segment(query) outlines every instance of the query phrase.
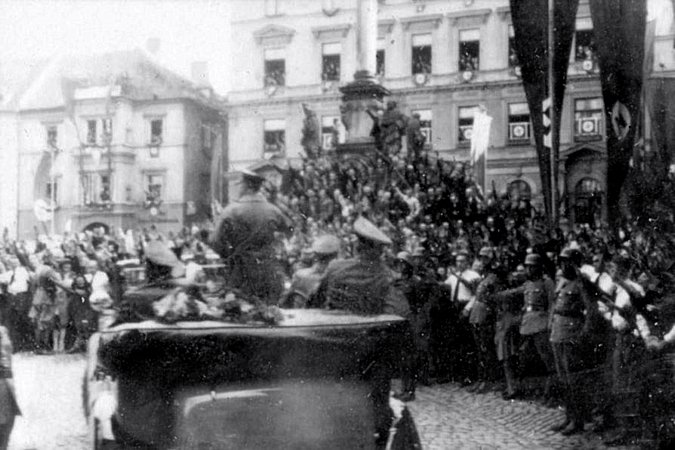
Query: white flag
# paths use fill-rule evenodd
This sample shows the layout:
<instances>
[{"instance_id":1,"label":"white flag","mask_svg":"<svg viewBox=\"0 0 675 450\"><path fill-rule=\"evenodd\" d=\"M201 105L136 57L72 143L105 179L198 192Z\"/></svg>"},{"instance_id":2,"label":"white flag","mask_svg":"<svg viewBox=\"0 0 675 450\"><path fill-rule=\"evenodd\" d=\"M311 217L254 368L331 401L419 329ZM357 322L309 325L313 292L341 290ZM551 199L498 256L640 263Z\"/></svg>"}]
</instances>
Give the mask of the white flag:
<instances>
[{"instance_id":1,"label":"white flag","mask_svg":"<svg viewBox=\"0 0 675 450\"><path fill-rule=\"evenodd\" d=\"M492 117L488 116L483 110L477 109L474 114L471 141L471 160L474 164L482 157L486 157L487 150L489 145L490 132Z\"/></svg>"}]
</instances>

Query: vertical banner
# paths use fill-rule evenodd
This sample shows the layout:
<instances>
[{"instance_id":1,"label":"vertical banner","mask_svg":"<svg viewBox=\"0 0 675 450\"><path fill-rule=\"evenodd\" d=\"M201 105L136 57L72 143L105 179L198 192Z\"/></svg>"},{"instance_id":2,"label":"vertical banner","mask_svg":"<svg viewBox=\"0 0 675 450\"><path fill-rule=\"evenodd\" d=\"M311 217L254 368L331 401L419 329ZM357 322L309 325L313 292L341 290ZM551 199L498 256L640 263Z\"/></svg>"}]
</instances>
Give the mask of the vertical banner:
<instances>
[{"instance_id":1,"label":"vertical banner","mask_svg":"<svg viewBox=\"0 0 675 450\"><path fill-rule=\"evenodd\" d=\"M475 177L476 183L481 187L482 192L486 192L487 153L488 151L492 118L481 108L476 110L474 114L471 141L471 150L470 157Z\"/></svg>"},{"instance_id":2,"label":"vertical banner","mask_svg":"<svg viewBox=\"0 0 675 450\"><path fill-rule=\"evenodd\" d=\"M544 204L547 216L551 217L551 145L545 146L544 141L545 135L550 134L550 126L559 130L560 124L558 119L547 128L544 124L543 102L549 96L548 75L549 68L548 57L548 2L552 1L554 8L554 59L552 68L554 77L555 117L560 118L565 90L570 51L573 39L578 0L509 0L514 30L514 44L521 71L523 85L529 106L538 161ZM558 141L560 133L555 132Z\"/></svg>"},{"instance_id":3,"label":"vertical banner","mask_svg":"<svg viewBox=\"0 0 675 450\"><path fill-rule=\"evenodd\" d=\"M640 99L642 91L645 35L647 9L645 0L590 0L590 6L595 35L606 121L607 173L612 175L607 177L607 205L608 217L611 224L617 225L621 217L620 200L622 188L629 172L629 164L632 156L640 110Z\"/></svg>"}]
</instances>

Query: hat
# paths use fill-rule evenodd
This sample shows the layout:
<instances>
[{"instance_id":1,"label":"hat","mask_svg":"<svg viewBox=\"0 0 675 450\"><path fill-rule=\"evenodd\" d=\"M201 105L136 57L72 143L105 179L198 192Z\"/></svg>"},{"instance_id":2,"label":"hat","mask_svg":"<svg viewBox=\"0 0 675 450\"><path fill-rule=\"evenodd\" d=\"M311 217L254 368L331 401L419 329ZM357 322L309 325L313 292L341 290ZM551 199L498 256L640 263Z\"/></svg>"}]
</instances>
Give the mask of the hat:
<instances>
[{"instance_id":1,"label":"hat","mask_svg":"<svg viewBox=\"0 0 675 450\"><path fill-rule=\"evenodd\" d=\"M396 259L400 261L402 261L409 264L412 264L411 260L411 256L409 252L405 251L401 251L396 255Z\"/></svg>"},{"instance_id":2,"label":"hat","mask_svg":"<svg viewBox=\"0 0 675 450\"><path fill-rule=\"evenodd\" d=\"M360 217L355 220L353 227L354 233L362 239L378 244L387 245L391 245L392 243L391 239L376 226L372 222L362 217Z\"/></svg>"},{"instance_id":3,"label":"hat","mask_svg":"<svg viewBox=\"0 0 675 450\"><path fill-rule=\"evenodd\" d=\"M532 253L527 255L524 262L525 265L537 266L541 266L542 264L542 259L540 255Z\"/></svg>"},{"instance_id":4,"label":"hat","mask_svg":"<svg viewBox=\"0 0 675 450\"><path fill-rule=\"evenodd\" d=\"M311 248L311 252L318 254L333 254L339 252L341 243L339 239L332 235L328 234L326 235L320 236L315 239Z\"/></svg>"},{"instance_id":5,"label":"hat","mask_svg":"<svg viewBox=\"0 0 675 450\"><path fill-rule=\"evenodd\" d=\"M240 171L242 175L243 178L246 179L253 181L264 181L264 177L263 177L258 173L248 168L245 168Z\"/></svg>"}]
</instances>

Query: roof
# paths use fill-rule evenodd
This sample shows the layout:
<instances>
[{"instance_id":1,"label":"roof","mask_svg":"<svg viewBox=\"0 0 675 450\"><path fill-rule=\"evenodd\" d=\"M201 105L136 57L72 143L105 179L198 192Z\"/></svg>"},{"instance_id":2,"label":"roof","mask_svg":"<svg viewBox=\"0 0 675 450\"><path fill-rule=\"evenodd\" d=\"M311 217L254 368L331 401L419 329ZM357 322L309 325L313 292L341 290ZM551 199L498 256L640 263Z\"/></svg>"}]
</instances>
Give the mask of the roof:
<instances>
[{"instance_id":1,"label":"roof","mask_svg":"<svg viewBox=\"0 0 675 450\"><path fill-rule=\"evenodd\" d=\"M139 101L178 99L191 99L205 106L220 110L222 103L218 98L205 95L196 84L160 65L150 55L139 49L127 51L119 51L88 55L55 56L47 61L32 64L9 64L0 66L0 82L6 78L12 81L7 87L7 92L0 91L4 95L0 102L0 109L11 109L28 110L61 108L65 106L63 91L64 80L76 89L78 99L85 98L81 94L85 91L92 92L112 89L112 95Z\"/></svg>"}]
</instances>

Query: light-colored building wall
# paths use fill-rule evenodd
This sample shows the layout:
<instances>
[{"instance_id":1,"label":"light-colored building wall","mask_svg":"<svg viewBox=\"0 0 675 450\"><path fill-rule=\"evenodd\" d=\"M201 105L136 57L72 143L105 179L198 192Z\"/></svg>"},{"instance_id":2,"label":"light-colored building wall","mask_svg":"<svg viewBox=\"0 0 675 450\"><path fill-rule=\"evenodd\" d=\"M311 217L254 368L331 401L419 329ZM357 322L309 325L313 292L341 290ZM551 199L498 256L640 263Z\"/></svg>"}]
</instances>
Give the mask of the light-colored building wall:
<instances>
[{"instance_id":1,"label":"light-colored building wall","mask_svg":"<svg viewBox=\"0 0 675 450\"><path fill-rule=\"evenodd\" d=\"M488 185L494 182L499 191L504 192L513 180L527 181L537 204L541 199L541 187L533 138L517 143L509 139L509 104L526 102L521 80L509 66L509 31L511 24L508 0L440 1L385 0L378 2L378 45L385 50L385 73L380 82L391 91L402 112L410 114L413 110L428 109L432 111L432 149L445 158L467 160L470 148L459 143L459 107L483 105L493 118L488 155ZM250 7L235 9L232 16L232 35L236 50L233 54L233 89L228 98L231 118L230 149L230 169L237 169L263 157L263 122L268 119L285 118L286 156L293 160L302 154L300 143L303 115L300 105L307 102L320 116L338 115L341 98L338 88L353 79L356 44L356 0L301 2L286 0L258 0L250 3ZM596 135L589 138L578 136L575 109L575 100L602 97L596 62L590 69L575 59L576 41L572 46L560 135L560 180L562 192L574 190L576 182L585 177L594 178L604 186L604 113L600 119ZM420 83L411 74L412 39L415 34L430 34L432 45L432 69L425 82ZM459 52L460 34L468 30L478 30L480 51L479 68L466 80L459 71ZM267 48L285 48L286 84L273 90L264 87L264 53ZM339 84L326 84L321 81L321 43L342 42L341 74ZM672 29L660 31L655 44L654 70L675 70ZM577 29L592 27L588 0L581 0L577 15Z\"/></svg>"}]
</instances>

